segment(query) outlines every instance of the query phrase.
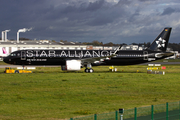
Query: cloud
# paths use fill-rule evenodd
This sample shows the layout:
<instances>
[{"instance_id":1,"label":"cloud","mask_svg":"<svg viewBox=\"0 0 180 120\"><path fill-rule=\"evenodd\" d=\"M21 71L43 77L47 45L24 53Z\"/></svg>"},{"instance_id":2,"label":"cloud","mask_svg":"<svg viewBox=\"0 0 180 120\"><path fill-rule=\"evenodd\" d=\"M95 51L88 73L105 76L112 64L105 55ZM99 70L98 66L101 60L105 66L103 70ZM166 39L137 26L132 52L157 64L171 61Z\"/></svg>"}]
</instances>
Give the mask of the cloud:
<instances>
[{"instance_id":1,"label":"cloud","mask_svg":"<svg viewBox=\"0 0 180 120\"><path fill-rule=\"evenodd\" d=\"M1 2L1 6L0 10L1 16L0 21L1 30L12 29L8 34L8 38L12 39L16 39L16 34L19 29L24 28L29 28L33 27L33 31L21 34L22 37L33 39L35 38L40 39L52 39L57 41L62 39L70 41L74 41L85 42L90 41L97 40L101 41L105 43L109 41L119 43L145 42L150 42L165 27L170 26L177 30L179 23L180 16L179 14L180 10L179 8L180 2L177 0L168 1L170 0L103 0L61 0L61 2L58 0L32 0L28 1L18 0L7 0ZM178 33L173 35L178 36ZM152 39L149 39L151 35Z\"/></svg>"},{"instance_id":2,"label":"cloud","mask_svg":"<svg viewBox=\"0 0 180 120\"><path fill-rule=\"evenodd\" d=\"M171 7L167 7L169 8L164 9L163 13L160 15L171 15L174 11L175 13L175 9L172 9Z\"/></svg>"},{"instance_id":3,"label":"cloud","mask_svg":"<svg viewBox=\"0 0 180 120\"><path fill-rule=\"evenodd\" d=\"M101 0L94 2L95 3L90 2L87 8L87 10L91 11L95 11L101 8L103 5L105 1L106 0Z\"/></svg>"},{"instance_id":4,"label":"cloud","mask_svg":"<svg viewBox=\"0 0 180 120\"><path fill-rule=\"evenodd\" d=\"M138 0L142 2L149 1L151 0L149 0Z\"/></svg>"}]
</instances>

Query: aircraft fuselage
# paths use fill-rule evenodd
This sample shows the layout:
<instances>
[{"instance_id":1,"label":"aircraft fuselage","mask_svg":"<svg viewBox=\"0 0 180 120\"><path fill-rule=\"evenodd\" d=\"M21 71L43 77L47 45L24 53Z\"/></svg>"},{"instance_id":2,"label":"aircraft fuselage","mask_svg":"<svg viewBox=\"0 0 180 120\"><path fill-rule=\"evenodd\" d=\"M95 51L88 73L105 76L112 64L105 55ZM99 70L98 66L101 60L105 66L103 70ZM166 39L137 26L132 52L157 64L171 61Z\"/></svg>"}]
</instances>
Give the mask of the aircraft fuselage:
<instances>
[{"instance_id":1,"label":"aircraft fuselage","mask_svg":"<svg viewBox=\"0 0 180 120\"><path fill-rule=\"evenodd\" d=\"M64 65L66 64L66 60L79 60L89 58L95 58L109 56L113 54L114 52L115 51L105 50L55 50L51 49L53 50L22 50L16 51L10 54L8 57L4 58L4 62L11 64L18 65ZM146 50L119 50L118 52L117 50L116 56L109 58L105 58L100 60L93 63L91 64L94 65L131 65L143 63L152 61L165 58L165 57L169 57L167 55L159 56L157 55L161 52L156 51Z\"/></svg>"}]
</instances>

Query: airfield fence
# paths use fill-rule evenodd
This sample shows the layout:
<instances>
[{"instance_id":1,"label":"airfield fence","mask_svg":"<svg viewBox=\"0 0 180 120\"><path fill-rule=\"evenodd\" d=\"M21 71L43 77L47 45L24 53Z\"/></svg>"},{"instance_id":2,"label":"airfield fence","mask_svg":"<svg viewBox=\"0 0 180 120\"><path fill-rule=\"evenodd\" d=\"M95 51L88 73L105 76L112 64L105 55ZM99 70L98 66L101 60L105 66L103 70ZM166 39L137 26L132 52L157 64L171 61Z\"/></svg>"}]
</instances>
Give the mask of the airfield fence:
<instances>
[{"instance_id":1,"label":"airfield fence","mask_svg":"<svg viewBox=\"0 0 180 120\"><path fill-rule=\"evenodd\" d=\"M180 101L176 102L173 102L164 104L154 105L142 107L140 107L132 109L128 109L123 111L123 114L118 111L108 113L100 114L96 114L89 116L82 117L76 118L70 118L70 120L180 120Z\"/></svg>"}]
</instances>

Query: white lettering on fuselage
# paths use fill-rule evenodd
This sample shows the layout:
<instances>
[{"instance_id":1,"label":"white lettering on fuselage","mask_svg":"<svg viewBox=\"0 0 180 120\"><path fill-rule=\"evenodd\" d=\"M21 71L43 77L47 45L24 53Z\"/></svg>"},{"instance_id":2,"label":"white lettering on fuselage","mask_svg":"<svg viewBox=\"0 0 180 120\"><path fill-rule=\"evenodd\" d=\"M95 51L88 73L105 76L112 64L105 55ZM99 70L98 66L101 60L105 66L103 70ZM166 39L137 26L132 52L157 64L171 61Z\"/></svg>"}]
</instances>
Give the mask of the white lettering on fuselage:
<instances>
[{"instance_id":1,"label":"white lettering on fuselage","mask_svg":"<svg viewBox=\"0 0 180 120\"><path fill-rule=\"evenodd\" d=\"M47 57L47 55L45 51L42 51L40 55L40 57Z\"/></svg>"},{"instance_id":2,"label":"white lettering on fuselage","mask_svg":"<svg viewBox=\"0 0 180 120\"><path fill-rule=\"evenodd\" d=\"M87 50L84 56L92 57L91 53L88 51Z\"/></svg>"},{"instance_id":3,"label":"white lettering on fuselage","mask_svg":"<svg viewBox=\"0 0 180 120\"><path fill-rule=\"evenodd\" d=\"M39 50L27 50L26 52L26 56L27 58L34 57L58 57L56 56L61 57L100 57L109 56L113 54L113 51L87 51L89 50L85 51L75 51L77 50L73 51L69 50L66 51L62 50L63 51L57 50L58 51L52 50L41 50L43 51Z\"/></svg>"},{"instance_id":4,"label":"white lettering on fuselage","mask_svg":"<svg viewBox=\"0 0 180 120\"><path fill-rule=\"evenodd\" d=\"M60 57L67 57L67 55L65 51L62 51L60 55Z\"/></svg>"},{"instance_id":5,"label":"white lettering on fuselage","mask_svg":"<svg viewBox=\"0 0 180 120\"><path fill-rule=\"evenodd\" d=\"M93 52L93 56L100 57L100 51L98 51L98 53L94 51Z\"/></svg>"},{"instance_id":6,"label":"white lettering on fuselage","mask_svg":"<svg viewBox=\"0 0 180 120\"><path fill-rule=\"evenodd\" d=\"M56 56L55 51L49 51L49 57L55 57Z\"/></svg>"},{"instance_id":7,"label":"white lettering on fuselage","mask_svg":"<svg viewBox=\"0 0 180 120\"><path fill-rule=\"evenodd\" d=\"M31 62L32 61L47 61L47 59L27 59L27 61Z\"/></svg>"},{"instance_id":8,"label":"white lettering on fuselage","mask_svg":"<svg viewBox=\"0 0 180 120\"><path fill-rule=\"evenodd\" d=\"M74 57L74 54L70 54L72 53L69 51L68 52L68 56L70 57Z\"/></svg>"},{"instance_id":9,"label":"white lettering on fuselage","mask_svg":"<svg viewBox=\"0 0 180 120\"><path fill-rule=\"evenodd\" d=\"M27 57L33 57L33 51L27 51L27 55L26 53Z\"/></svg>"},{"instance_id":10,"label":"white lettering on fuselage","mask_svg":"<svg viewBox=\"0 0 180 120\"><path fill-rule=\"evenodd\" d=\"M109 52L107 51L102 51L101 54L101 56L109 56Z\"/></svg>"}]
</instances>

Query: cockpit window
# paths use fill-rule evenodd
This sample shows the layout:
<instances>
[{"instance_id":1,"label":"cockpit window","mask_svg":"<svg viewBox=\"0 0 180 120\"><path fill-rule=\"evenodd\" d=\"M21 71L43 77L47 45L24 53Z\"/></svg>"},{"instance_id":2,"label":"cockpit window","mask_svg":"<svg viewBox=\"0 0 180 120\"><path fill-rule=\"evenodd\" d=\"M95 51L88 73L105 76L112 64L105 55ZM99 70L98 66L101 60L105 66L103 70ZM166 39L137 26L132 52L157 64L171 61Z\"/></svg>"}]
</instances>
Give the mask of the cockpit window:
<instances>
[{"instance_id":1,"label":"cockpit window","mask_svg":"<svg viewBox=\"0 0 180 120\"><path fill-rule=\"evenodd\" d=\"M16 56L16 54L15 53L11 53L10 56Z\"/></svg>"}]
</instances>

